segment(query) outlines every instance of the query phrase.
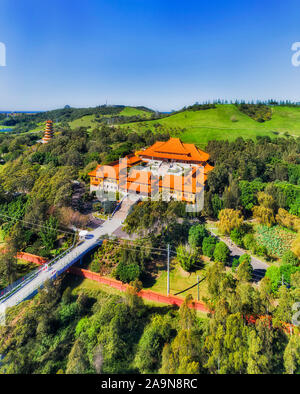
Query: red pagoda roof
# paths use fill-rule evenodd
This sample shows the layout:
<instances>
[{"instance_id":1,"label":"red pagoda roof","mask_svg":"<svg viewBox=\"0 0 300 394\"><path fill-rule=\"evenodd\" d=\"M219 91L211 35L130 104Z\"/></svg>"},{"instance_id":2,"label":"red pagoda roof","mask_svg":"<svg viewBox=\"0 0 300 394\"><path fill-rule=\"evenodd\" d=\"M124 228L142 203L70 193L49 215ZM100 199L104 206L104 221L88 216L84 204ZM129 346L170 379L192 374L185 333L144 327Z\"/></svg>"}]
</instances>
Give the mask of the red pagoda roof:
<instances>
[{"instance_id":1,"label":"red pagoda roof","mask_svg":"<svg viewBox=\"0 0 300 394\"><path fill-rule=\"evenodd\" d=\"M191 162L205 162L210 158L209 154L197 148L194 144L190 144L182 143L179 138L170 138L167 142L158 141L150 147L144 150L135 153L140 156L145 156L152 157L158 159L166 159L181 160Z\"/></svg>"}]
</instances>

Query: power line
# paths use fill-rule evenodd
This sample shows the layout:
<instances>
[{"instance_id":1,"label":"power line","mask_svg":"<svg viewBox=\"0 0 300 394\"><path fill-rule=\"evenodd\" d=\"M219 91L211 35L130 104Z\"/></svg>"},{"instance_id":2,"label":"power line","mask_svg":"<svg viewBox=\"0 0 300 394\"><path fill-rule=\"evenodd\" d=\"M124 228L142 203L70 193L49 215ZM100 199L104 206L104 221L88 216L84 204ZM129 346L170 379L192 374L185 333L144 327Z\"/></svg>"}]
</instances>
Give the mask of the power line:
<instances>
[{"instance_id":1,"label":"power line","mask_svg":"<svg viewBox=\"0 0 300 394\"><path fill-rule=\"evenodd\" d=\"M149 246L139 245L130 245L133 247L138 248L142 248L146 249L145 248L153 250L159 250L157 251L167 252L167 249L157 248ZM105 240L106 240L113 243L120 245L119 241L114 240L109 238L105 238ZM176 255L176 252L173 252L170 250L171 253L175 253Z\"/></svg>"},{"instance_id":2,"label":"power line","mask_svg":"<svg viewBox=\"0 0 300 394\"><path fill-rule=\"evenodd\" d=\"M2 214L0 212L0 216L8 218L15 221L19 221L23 222L32 226L36 226L57 231L63 233L74 234L74 232L71 232L66 230L62 230L45 225L37 224L39 223L34 223L27 221L26 221L23 219L12 217L8 215Z\"/></svg>"}]
</instances>

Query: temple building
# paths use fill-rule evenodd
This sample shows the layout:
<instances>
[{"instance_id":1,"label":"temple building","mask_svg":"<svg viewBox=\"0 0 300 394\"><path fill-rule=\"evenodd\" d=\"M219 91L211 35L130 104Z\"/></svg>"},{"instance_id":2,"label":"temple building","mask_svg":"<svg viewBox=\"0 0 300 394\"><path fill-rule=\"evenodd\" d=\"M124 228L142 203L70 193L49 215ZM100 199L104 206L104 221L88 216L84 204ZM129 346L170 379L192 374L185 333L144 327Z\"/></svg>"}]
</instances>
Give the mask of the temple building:
<instances>
[{"instance_id":1,"label":"temple building","mask_svg":"<svg viewBox=\"0 0 300 394\"><path fill-rule=\"evenodd\" d=\"M46 123L45 131L44 136L42 140L43 143L47 143L52 139L54 134L53 129L53 122L52 120L48 120Z\"/></svg>"},{"instance_id":2,"label":"temple building","mask_svg":"<svg viewBox=\"0 0 300 394\"><path fill-rule=\"evenodd\" d=\"M123 195L130 193L139 194L142 198L157 197L161 195L163 199L168 201L172 199L194 203L196 198L197 194L202 192L208 174L213 168L208 162L209 158L209 154L199 149L193 144L185 144L178 138L171 138L167 141L158 141L150 147L136 152L108 165L98 165L97 168L89 173L90 179L90 188L91 192L101 189L106 192L120 193Z\"/></svg>"}]
</instances>

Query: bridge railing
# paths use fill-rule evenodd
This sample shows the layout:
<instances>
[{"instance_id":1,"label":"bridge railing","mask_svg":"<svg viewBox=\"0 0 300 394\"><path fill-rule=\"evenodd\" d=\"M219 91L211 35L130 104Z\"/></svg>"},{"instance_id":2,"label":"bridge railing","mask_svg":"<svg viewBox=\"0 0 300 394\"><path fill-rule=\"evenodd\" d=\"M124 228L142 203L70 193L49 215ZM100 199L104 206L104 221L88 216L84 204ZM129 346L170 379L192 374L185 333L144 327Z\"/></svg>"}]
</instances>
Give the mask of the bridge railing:
<instances>
[{"instance_id":1,"label":"bridge railing","mask_svg":"<svg viewBox=\"0 0 300 394\"><path fill-rule=\"evenodd\" d=\"M43 268L43 265L38 268L24 276L19 279L0 291L0 303L5 297L6 299L7 294L11 293L14 289L18 288L22 285L28 283L28 281L32 280Z\"/></svg>"},{"instance_id":2,"label":"bridge railing","mask_svg":"<svg viewBox=\"0 0 300 394\"><path fill-rule=\"evenodd\" d=\"M4 289L0 291L0 303L4 302L4 301L10 297L18 291L23 287L32 281L43 270L45 266L45 264L38 268L24 276L10 285L8 286ZM76 243L76 234L74 234L74 239L72 244L71 247L66 250L48 262L46 263L48 266L52 266L56 262L70 252L74 247Z\"/></svg>"},{"instance_id":3,"label":"bridge railing","mask_svg":"<svg viewBox=\"0 0 300 394\"><path fill-rule=\"evenodd\" d=\"M96 244L103 242L99 239L94 242L86 249L80 252L73 253L72 250L75 245L75 238L72 246L65 251L60 255L53 259L47 264L51 264L50 267L52 267L57 263L56 269L52 272L50 271L51 275L48 279L54 279L68 269L82 257L90 250L94 248ZM39 288L42 288L46 278L42 278L30 286L30 282L37 276L39 272L37 274L25 283L15 288L8 294L4 298L0 303L6 301L11 297L19 292L25 285L29 285L24 292L15 298L14 305L18 304L24 300L31 298L35 294L36 294ZM65 261L63 257L67 257ZM63 260L59 263L58 262L59 260Z\"/></svg>"}]
</instances>

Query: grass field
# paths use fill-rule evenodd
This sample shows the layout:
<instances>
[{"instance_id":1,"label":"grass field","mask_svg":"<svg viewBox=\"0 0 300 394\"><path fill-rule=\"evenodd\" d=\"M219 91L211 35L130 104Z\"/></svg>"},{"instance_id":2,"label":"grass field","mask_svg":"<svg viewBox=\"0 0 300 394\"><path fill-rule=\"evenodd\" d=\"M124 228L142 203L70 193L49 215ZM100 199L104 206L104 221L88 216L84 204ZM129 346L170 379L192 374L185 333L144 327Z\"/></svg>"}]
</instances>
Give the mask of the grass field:
<instances>
[{"instance_id":1,"label":"grass field","mask_svg":"<svg viewBox=\"0 0 300 394\"><path fill-rule=\"evenodd\" d=\"M134 131L141 132L150 128L153 131L160 130L153 125L161 124L161 130L169 131L171 135L180 137L184 142L195 143L204 148L208 141L214 139L224 139L233 140L240 136L244 138L254 138L257 136L266 136L275 137L277 134L283 136L286 131L293 136L300 136L300 108L296 107L272 107L272 120L260 124L238 110L236 106L232 104L227 104L223 105L218 105L213 109L194 111L186 111L158 120L130 123L120 126L126 128L130 131Z\"/></svg>"},{"instance_id":2,"label":"grass field","mask_svg":"<svg viewBox=\"0 0 300 394\"><path fill-rule=\"evenodd\" d=\"M101 291L102 291L110 295L118 295L124 297L124 292L118 290L109 286L89 279L84 279L76 276L70 275L70 282L73 294L76 295L80 294L82 292L89 294L93 294L95 295ZM143 300L146 305L160 307L162 308L166 306L166 304L161 303L144 299Z\"/></svg>"},{"instance_id":3,"label":"grass field","mask_svg":"<svg viewBox=\"0 0 300 394\"><path fill-rule=\"evenodd\" d=\"M144 118L150 118L152 115L152 113L148 111L144 111L144 110L133 107L126 107L120 112L120 116L130 117L131 116L140 116Z\"/></svg>"},{"instance_id":4,"label":"grass field","mask_svg":"<svg viewBox=\"0 0 300 394\"><path fill-rule=\"evenodd\" d=\"M87 115L68 123L70 124L71 129L74 129L78 127L90 127L92 128L97 126L98 124L95 115ZM122 116L126 117L139 116L142 118L150 118L152 114L150 112L139 109L132 107L125 107L117 116ZM113 115L104 115L100 117L103 118L108 118L116 116L116 115L112 116Z\"/></svg>"},{"instance_id":5,"label":"grass field","mask_svg":"<svg viewBox=\"0 0 300 394\"><path fill-rule=\"evenodd\" d=\"M97 123L95 120L95 115L87 115L85 116L84 116L71 122L69 122L71 129L74 129L80 127L96 127Z\"/></svg>"},{"instance_id":6,"label":"grass field","mask_svg":"<svg viewBox=\"0 0 300 394\"><path fill-rule=\"evenodd\" d=\"M170 294L173 295L197 283L197 275L199 275L200 280L206 276L206 272L205 268L189 273L185 272L180 266L179 264L171 265L170 276ZM161 270L158 274L158 276L154 284L149 288L152 290L163 294L167 294L167 270ZM207 292L207 284L204 279L199 285L199 290L200 300L208 295ZM177 296L184 298L189 294L193 295L193 299L197 300L197 285L195 287Z\"/></svg>"}]
</instances>

